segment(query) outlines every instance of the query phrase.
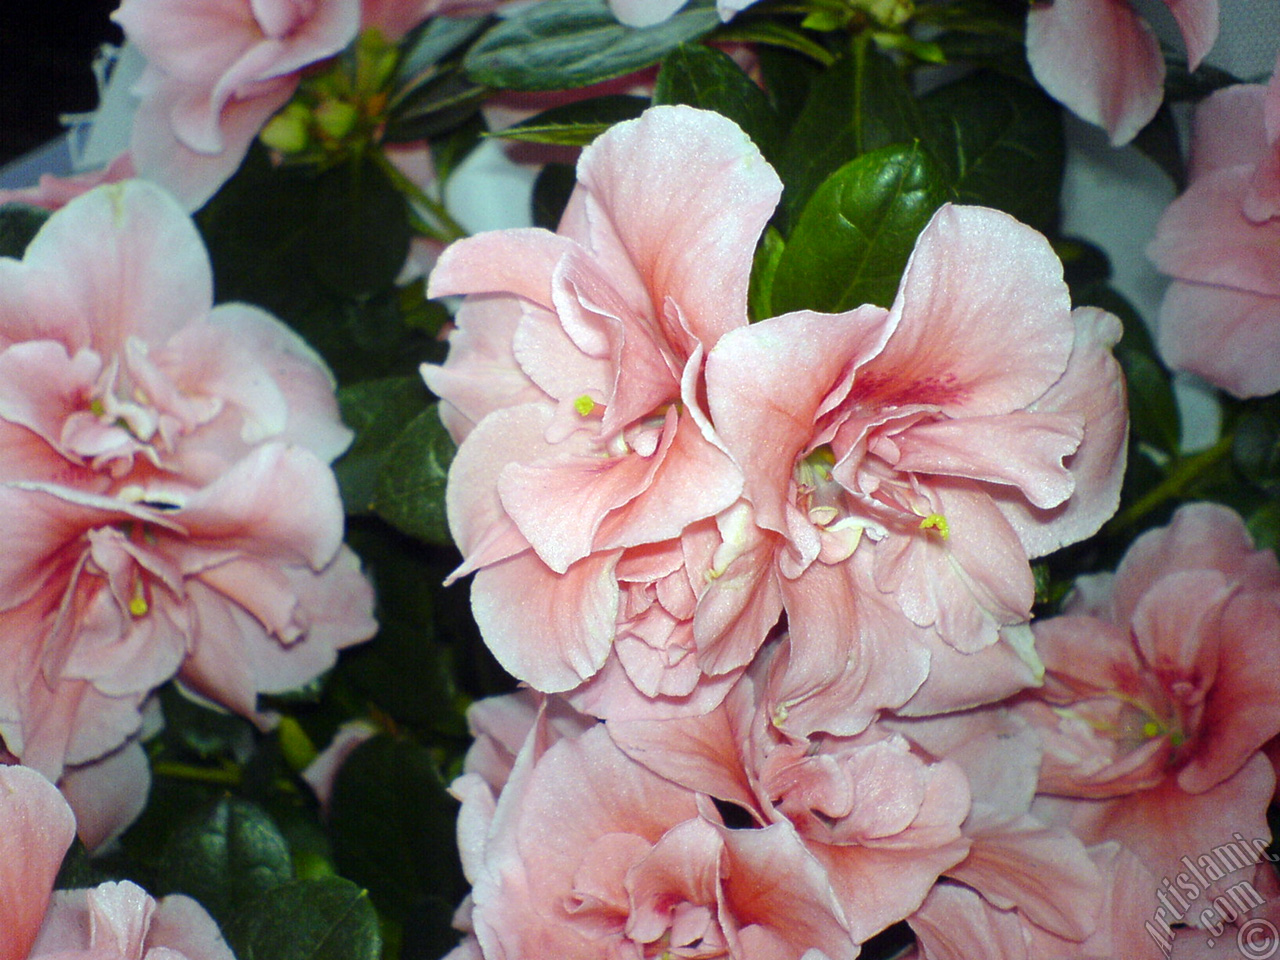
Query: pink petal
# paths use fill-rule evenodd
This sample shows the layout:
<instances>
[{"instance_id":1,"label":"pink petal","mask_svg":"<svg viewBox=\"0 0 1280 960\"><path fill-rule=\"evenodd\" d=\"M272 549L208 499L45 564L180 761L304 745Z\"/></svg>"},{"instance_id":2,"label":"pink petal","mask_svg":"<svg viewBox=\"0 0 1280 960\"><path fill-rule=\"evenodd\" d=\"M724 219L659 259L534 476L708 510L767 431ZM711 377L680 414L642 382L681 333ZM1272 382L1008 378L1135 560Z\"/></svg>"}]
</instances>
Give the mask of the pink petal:
<instances>
[{"instance_id":1,"label":"pink petal","mask_svg":"<svg viewBox=\"0 0 1280 960\"><path fill-rule=\"evenodd\" d=\"M206 250L191 220L165 191L138 180L97 188L75 200L53 215L28 247L23 263L33 274L58 278L58 296L48 301L27 300L33 315L26 331L19 335L0 322L0 335L30 340L57 336L72 351L87 345L105 354L118 352L130 335L157 345L188 323L207 314L212 303L212 277Z\"/></svg>"},{"instance_id":2,"label":"pink petal","mask_svg":"<svg viewBox=\"0 0 1280 960\"><path fill-rule=\"evenodd\" d=\"M618 553L594 554L576 562L562 574L555 573L529 551L490 565L478 572L472 586L472 609L480 629L495 657L509 672L545 693L571 690L600 670L611 649L617 616L618 588L613 573ZM564 610L576 611L571 622L565 622Z\"/></svg>"},{"instance_id":3,"label":"pink petal","mask_svg":"<svg viewBox=\"0 0 1280 960\"><path fill-rule=\"evenodd\" d=\"M1248 219L1242 210L1250 175L1248 167L1232 167L1210 173L1199 179L1169 205L1157 226L1157 238L1148 246L1147 253L1161 271L1183 281L1215 285L1272 297L1280 296L1280 281L1276 269L1280 246L1280 220L1259 224Z\"/></svg>"},{"instance_id":4,"label":"pink petal","mask_svg":"<svg viewBox=\"0 0 1280 960\"><path fill-rule=\"evenodd\" d=\"M588 193L587 217L592 234L584 239L610 272L609 265L629 262L653 310L662 311L667 299L677 305L690 334L708 349L727 330L746 325L746 292L753 248L780 195L782 185L751 142L734 123L717 114L681 106L652 108L641 119L617 125L584 151L577 169L581 188ZM675 344L685 340L677 330L669 329L667 339Z\"/></svg>"},{"instance_id":5,"label":"pink petal","mask_svg":"<svg viewBox=\"0 0 1280 960\"><path fill-rule=\"evenodd\" d=\"M943 206L919 236L891 311L895 329L883 351L865 365L850 397L866 405L935 404L948 416L1000 415L1019 410L1041 397L1062 375L1071 352L1073 336L1069 298L1059 261L1042 234L991 208Z\"/></svg>"},{"instance_id":6,"label":"pink petal","mask_svg":"<svg viewBox=\"0 0 1280 960\"><path fill-rule=\"evenodd\" d=\"M1018 534L1029 557L1038 557L1091 536L1116 511L1125 469L1128 434L1128 422L1124 380L1111 351L1122 331L1116 317L1095 308L1080 308L1072 312L1076 332L1074 347L1064 377L1030 408L1034 412L1059 412L1083 418L1084 436L1079 448L1064 461L1074 483L1074 493L1064 504L1048 509L1033 508L1018 498L1006 498L995 492L996 502Z\"/></svg>"},{"instance_id":7,"label":"pink petal","mask_svg":"<svg viewBox=\"0 0 1280 960\"><path fill-rule=\"evenodd\" d=\"M1114 146L1126 144L1152 119L1163 98L1164 61L1152 30L1125 0L1072 0L1068 2L1035 4L1027 20L1027 57L1036 78L1046 91L1082 118L1106 129Z\"/></svg>"},{"instance_id":8,"label":"pink petal","mask_svg":"<svg viewBox=\"0 0 1280 960\"><path fill-rule=\"evenodd\" d=\"M1076 451L1083 434L1080 416L1015 412L999 416L930 421L909 428L896 438L901 457L894 466L902 472L938 474L1016 486L1032 504L1042 509L1057 506L1073 494L1074 480L1062 461Z\"/></svg>"},{"instance_id":9,"label":"pink petal","mask_svg":"<svg viewBox=\"0 0 1280 960\"><path fill-rule=\"evenodd\" d=\"M163 949L173 950L189 960L236 960L222 936L217 925L202 906L194 900L181 894L174 894L161 899L153 916L147 941L148 947L158 953Z\"/></svg>"},{"instance_id":10,"label":"pink petal","mask_svg":"<svg viewBox=\"0 0 1280 960\"><path fill-rule=\"evenodd\" d=\"M868 306L833 317L804 311L766 320L726 335L708 355L706 370L708 406L715 428L746 477L746 495L755 509L758 525L785 533L784 507L790 498L796 459L812 445L818 417L831 392L879 350L889 332L889 315L879 308ZM794 375L796 370L806 371L799 388Z\"/></svg>"},{"instance_id":11,"label":"pink petal","mask_svg":"<svg viewBox=\"0 0 1280 960\"><path fill-rule=\"evenodd\" d=\"M451 244L441 256L429 279L428 294L432 298L459 294L498 293L521 297L550 311L553 305L550 282L558 262L575 245L571 240L540 229L514 229L485 232Z\"/></svg>"},{"instance_id":12,"label":"pink petal","mask_svg":"<svg viewBox=\"0 0 1280 960\"><path fill-rule=\"evenodd\" d=\"M1160 309L1158 343L1161 355L1171 367L1196 374L1240 398L1271 395L1280 388L1280 296L1261 295L1223 287L1175 281L1168 289Z\"/></svg>"},{"instance_id":13,"label":"pink petal","mask_svg":"<svg viewBox=\"0 0 1280 960\"><path fill-rule=\"evenodd\" d=\"M0 928L5 932L0 947L0 960L25 960L43 920L51 891L63 857L74 837L75 821L71 811L54 786L33 770L18 766L0 766Z\"/></svg>"},{"instance_id":14,"label":"pink petal","mask_svg":"<svg viewBox=\"0 0 1280 960\"><path fill-rule=\"evenodd\" d=\"M95 850L127 829L142 813L146 805L151 782L150 764L142 745L132 740L122 748L95 761L67 769L60 781L60 788L75 813L78 835L89 851Z\"/></svg>"},{"instance_id":15,"label":"pink petal","mask_svg":"<svg viewBox=\"0 0 1280 960\"><path fill-rule=\"evenodd\" d=\"M1195 110L1189 165L1189 179L1193 183L1210 173L1226 168L1256 163L1270 150L1264 119L1267 88L1260 84L1235 84L1216 91L1200 103Z\"/></svg>"},{"instance_id":16,"label":"pink petal","mask_svg":"<svg viewBox=\"0 0 1280 960\"><path fill-rule=\"evenodd\" d=\"M1188 66L1193 70L1198 67L1217 39L1219 30L1219 0L1165 0L1178 23L1187 48Z\"/></svg>"}]
</instances>

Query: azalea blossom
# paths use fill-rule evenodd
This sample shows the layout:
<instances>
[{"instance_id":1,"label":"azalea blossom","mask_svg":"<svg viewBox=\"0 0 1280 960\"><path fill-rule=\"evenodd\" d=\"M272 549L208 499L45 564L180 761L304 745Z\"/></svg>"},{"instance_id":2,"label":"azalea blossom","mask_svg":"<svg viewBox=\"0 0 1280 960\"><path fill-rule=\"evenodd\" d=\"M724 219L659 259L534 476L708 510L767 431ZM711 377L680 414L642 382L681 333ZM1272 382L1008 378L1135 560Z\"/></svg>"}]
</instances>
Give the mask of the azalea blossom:
<instances>
[{"instance_id":1,"label":"azalea blossom","mask_svg":"<svg viewBox=\"0 0 1280 960\"><path fill-rule=\"evenodd\" d=\"M821 865L855 940L862 942L916 910L938 877L966 857L970 846L959 830L970 809L968 786L959 767L948 761L930 762L916 753L905 737L877 725L849 738L818 734L803 738L789 737L774 725L764 680L778 649L767 649L716 708L703 716L653 721L608 721L608 731L627 755L675 783L733 806L756 830L785 825L795 831L809 855Z\"/></svg>"},{"instance_id":2,"label":"azalea blossom","mask_svg":"<svg viewBox=\"0 0 1280 960\"><path fill-rule=\"evenodd\" d=\"M11 545L0 562L0 733L9 752L56 781L67 767L93 762L120 749L140 729L142 705L152 690L176 675L189 690L253 718L258 694L301 686L332 665L337 650L373 634L372 591L342 539L343 513L329 462L348 445L351 433L339 421L332 377L314 352L275 318L242 303L212 307L211 267L195 227L172 199L154 186L134 180L85 193L49 218L20 261L0 259L0 510Z\"/></svg>"},{"instance_id":3,"label":"azalea blossom","mask_svg":"<svg viewBox=\"0 0 1280 960\"><path fill-rule=\"evenodd\" d=\"M197 902L183 895L172 895L157 901L132 882L106 883L91 889L52 892L58 869L75 833L75 819L56 788L36 772L23 766L0 767L0 931L0 960L65 960L72 957L92 957L96 960L148 960L162 956L168 960L235 960L214 922Z\"/></svg>"},{"instance_id":4,"label":"azalea blossom","mask_svg":"<svg viewBox=\"0 0 1280 960\"><path fill-rule=\"evenodd\" d=\"M1082 578L1062 615L1034 624L1038 646L1046 666L1045 686L1016 709L1037 727L1045 747L1038 791L1049 796L1036 803L1039 813L1067 826L1089 845L1115 839L1140 858L1154 876L1174 878L1188 869L1182 857L1229 847L1239 838L1268 838L1266 811L1275 787L1274 769L1260 748L1280 730L1280 698L1272 683L1280 668L1280 566L1271 550L1255 550L1239 517L1223 506L1195 504L1180 508L1168 527L1149 531L1133 543L1114 575ZM1257 851L1250 846L1235 862L1201 863L1201 895L1224 877L1257 860Z\"/></svg>"},{"instance_id":5,"label":"azalea blossom","mask_svg":"<svg viewBox=\"0 0 1280 960\"><path fill-rule=\"evenodd\" d=\"M1049 94L1085 120L1104 128L1115 146L1126 144L1153 118L1162 101L1165 65L1158 41L1152 29L1127 0L1039 0L1031 5L1027 21L1027 58L1035 78ZM1189 68L1195 70L1213 45L1219 30L1218 0L1165 0L1185 40Z\"/></svg>"},{"instance_id":6,"label":"azalea blossom","mask_svg":"<svg viewBox=\"0 0 1280 960\"><path fill-rule=\"evenodd\" d=\"M508 230L478 235L448 248L431 277L431 296L466 293L444 367L423 367L426 382L441 397L442 420L461 445L450 471L447 500L451 530L466 560L455 576L477 569L471 604L486 641L507 670L542 691L571 691L598 677L583 695L592 711L607 714L654 702L698 712L708 709L749 661L777 617L702 639L697 600L728 523L718 515L738 501L742 475L712 437L699 396L703 356L726 331L746 325L746 292L753 246L780 194L781 184L747 137L725 117L685 107L658 107L632 122L617 125L584 151L578 169L579 184L558 231Z\"/></svg>"},{"instance_id":7,"label":"azalea blossom","mask_svg":"<svg viewBox=\"0 0 1280 960\"><path fill-rule=\"evenodd\" d=\"M749 830L727 829L711 801L658 775L620 752L601 723L549 723L544 712L535 716L506 779L493 784L475 767L452 785L463 804L459 819L459 845L473 892L457 918L468 936L450 958L550 956L581 960L603 957L739 957L745 960L852 960L859 952L823 871L787 822Z\"/></svg>"},{"instance_id":8,"label":"azalea blossom","mask_svg":"<svg viewBox=\"0 0 1280 960\"><path fill-rule=\"evenodd\" d=\"M759 584L773 583L788 616L793 661L806 678L779 706L785 715L825 678L852 669L875 697L845 698L851 715L839 732L853 733L880 709L900 707L922 687L933 655L976 654L1028 619L1034 594L1029 559L1090 535L1112 514L1118 499L1127 426L1122 379L1109 348L1119 339L1119 321L1100 310L1071 310L1060 264L1042 236L1000 212L983 208L943 206L921 233L890 310L868 305L833 317L800 311L730 332L709 352L706 368L707 402L715 432L744 473L744 494L764 548L747 536L740 541L742 560ZM955 684L924 691L913 712L956 708L1011 693L1030 678L1010 671L1008 689L989 689L986 664L950 658ZM712 581L710 594L739 588Z\"/></svg>"},{"instance_id":9,"label":"azalea blossom","mask_svg":"<svg viewBox=\"0 0 1280 960\"><path fill-rule=\"evenodd\" d=\"M134 91L140 100L133 121L130 152L140 175L166 186L189 210L201 207L238 168L259 131L291 99L307 69L342 52L361 30L374 29L393 42L431 15L454 13L465 15L488 12L497 0L218 0L124 0L112 16L147 62Z\"/></svg>"},{"instance_id":10,"label":"azalea blossom","mask_svg":"<svg viewBox=\"0 0 1280 960\"><path fill-rule=\"evenodd\" d=\"M1174 368L1188 370L1239 397L1261 396L1280 389L1280 200L1280 70L1268 85L1242 84L1219 90L1199 105L1193 120L1189 187L1164 212L1148 254L1160 270L1173 278L1160 309L1157 332L1160 354Z\"/></svg>"}]
</instances>

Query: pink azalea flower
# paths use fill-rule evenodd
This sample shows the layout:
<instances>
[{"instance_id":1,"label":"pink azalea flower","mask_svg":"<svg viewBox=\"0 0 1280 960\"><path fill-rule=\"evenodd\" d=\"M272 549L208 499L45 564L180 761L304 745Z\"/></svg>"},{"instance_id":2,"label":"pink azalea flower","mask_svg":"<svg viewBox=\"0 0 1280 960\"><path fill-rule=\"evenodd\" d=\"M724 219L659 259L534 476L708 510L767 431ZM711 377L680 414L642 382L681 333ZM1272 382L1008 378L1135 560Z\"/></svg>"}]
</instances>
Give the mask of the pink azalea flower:
<instances>
[{"instance_id":1,"label":"pink azalea flower","mask_svg":"<svg viewBox=\"0 0 1280 960\"><path fill-rule=\"evenodd\" d=\"M141 99L133 126L131 151L140 174L163 184L191 210L200 207L239 166L255 136L269 118L292 97L304 68L339 52L355 37L360 24L360 0L125 0L112 16L148 62L136 90Z\"/></svg>"},{"instance_id":2,"label":"pink azalea flower","mask_svg":"<svg viewBox=\"0 0 1280 960\"><path fill-rule=\"evenodd\" d=\"M697 599L723 533L717 515L736 502L742 476L713 439L698 397L703 355L726 331L746 325L746 289L754 244L780 194L781 184L743 132L721 116L684 107L662 107L610 130L582 154L577 189L557 234L536 230L497 231L462 241L445 252L431 278L431 295L472 293L459 312L447 363L422 372L442 401L442 419L461 444L450 474L447 498L451 527L466 560L455 576L476 569L471 604L486 641L507 670L544 692L570 691L601 675L587 697L600 712L664 698L672 709L707 710L728 686L728 677L709 695L699 679L708 672L721 679L745 666L775 619L724 642L720 635L703 644L696 617Z\"/></svg>"},{"instance_id":3,"label":"pink azalea flower","mask_svg":"<svg viewBox=\"0 0 1280 960\"><path fill-rule=\"evenodd\" d=\"M709 800L654 773L620 753L601 723L555 729L539 716L533 724L498 795L479 773L464 774L452 787L464 804L459 819L459 844L473 892L461 918L469 936L451 958L548 956L585 960L606 956L657 956L667 951L686 957L736 956L749 960L822 957L850 960L858 953L823 871L787 823L751 830L727 830Z\"/></svg>"},{"instance_id":4,"label":"pink azalea flower","mask_svg":"<svg viewBox=\"0 0 1280 960\"><path fill-rule=\"evenodd\" d=\"M1031 4L1027 22L1027 57L1033 73L1044 89L1078 116L1105 129L1114 146L1126 144L1153 118L1162 101L1165 64L1156 36L1128 0L1045 0ZM1190 69L1195 69L1212 46L1218 35L1218 0L1165 0L1184 37Z\"/></svg>"},{"instance_id":5,"label":"pink azalea flower","mask_svg":"<svg viewBox=\"0 0 1280 960\"><path fill-rule=\"evenodd\" d=\"M1122 379L1109 349L1120 336L1116 318L1091 308L1072 312L1060 265L1043 236L995 210L946 206L921 233L891 310L868 305L835 317L798 311L725 334L707 356L707 404L717 434L742 470L758 536L741 540L742 557L760 584L772 581L788 616L793 659L806 679L780 705L787 713L821 681L853 668L855 685L875 683L875 698L850 699L842 733L853 733L883 707L899 707L921 688L931 654L948 647L968 655L993 645L1002 630L1028 620L1034 592L1029 560L1092 534L1116 507L1124 463L1126 421ZM950 657L961 678L926 692L914 712L956 708L990 685L986 663ZM1001 697L1027 682L1017 671L1001 671L1014 686L985 692ZM715 580L709 593L740 590Z\"/></svg>"},{"instance_id":6,"label":"pink azalea flower","mask_svg":"<svg viewBox=\"0 0 1280 960\"><path fill-rule=\"evenodd\" d=\"M500 4L501 0L124 0L113 17L148 62L134 92L141 99L134 119L130 148L140 175L163 184L189 209L199 209L239 167L255 137L270 118L291 99L306 69L339 54L362 30L373 28L394 42L431 15L482 15Z\"/></svg>"},{"instance_id":7,"label":"pink azalea flower","mask_svg":"<svg viewBox=\"0 0 1280 960\"><path fill-rule=\"evenodd\" d=\"M939 876L965 858L970 846L959 830L970 810L968 786L959 768L949 761L930 763L917 754L905 737L875 725L852 737L821 736L790 738L774 725L768 703L756 680L768 671L769 653L762 658L735 686L717 708L702 716L655 721L608 721L609 732L627 755L677 784L735 806L759 829L787 825L795 830L810 855L821 864L856 941L862 942L915 910Z\"/></svg>"},{"instance_id":8,"label":"pink azalea flower","mask_svg":"<svg viewBox=\"0 0 1280 960\"><path fill-rule=\"evenodd\" d=\"M238 303L211 308L211 271L199 234L174 201L156 187L133 181L91 191L51 216L20 261L0 259L0 504L9 545L0 561L0 734L11 752L55 781L66 767L94 762L120 748L140 728L142 703L153 689L176 675L188 688L233 710L255 717L257 693L293 689L331 666L337 650L373 634L372 592L353 554L342 545L342 509L329 463L351 439L338 417L332 378L319 359L296 335L259 309Z\"/></svg>"},{"instance_id":9,"label":"pink azalea flower","mask_svg":"<svg viewBox=\"0 0 1280 960\"><path fill-rule=\"evenodd\" d=\"M0 955L0 960L70 960L81 957L96 960L146 960L163 956L167 960L235 960L213 921L198 902L177 894L157 901L131 882L106 883L95 888L51 893L56 875L75 832L75 819L57 789L35 771L21 766L0 767Z\"/></svg>"},{"instance_id":10,"label":"pink azalea flower","mask_svg":"<svg viewBox=\"0 0 1280 960\"><path fill-rule=\"evenodd\" d=\"M1194 119L1189 187L1166 209L1148 253L1159 269L1173 278L1160 309L1157 339L1162 356L1173 367L1193 372L1239 397L1266 395L1280 390L1280 224L1280 76L1279 71L1269 85L1237 85L1216 92L1199 106Z\"/></svg>"},{"instance_id":11,"label":"pink azalea flower","mask_svg":"<svg viewBox=\"0 0 1280 960\"><path fill-rule=\"evenodd\" d=\"M1046 749L1038 791L1054 796L1037 802L1042 814L1068 826L1089 845L1115 839L1139 857L1156 878L1173 878L1189 869L1183 859L1245 839L1269 837L1266 814L1276 777L1261 747L1280 730L1280 697L1272 682L1280 672L1280 566L1271 550L1254 550L1240 518L1223 506L1199 504L1181 508L1168 527L1147 532L1132 545L1113 577L1084 577L1063 615L1035 624L1037 644L1046 665L1046 686L1017 710L1038 727ZM1200 894L1237 867L1201 863Z\"/></svg>"}]
</instances>

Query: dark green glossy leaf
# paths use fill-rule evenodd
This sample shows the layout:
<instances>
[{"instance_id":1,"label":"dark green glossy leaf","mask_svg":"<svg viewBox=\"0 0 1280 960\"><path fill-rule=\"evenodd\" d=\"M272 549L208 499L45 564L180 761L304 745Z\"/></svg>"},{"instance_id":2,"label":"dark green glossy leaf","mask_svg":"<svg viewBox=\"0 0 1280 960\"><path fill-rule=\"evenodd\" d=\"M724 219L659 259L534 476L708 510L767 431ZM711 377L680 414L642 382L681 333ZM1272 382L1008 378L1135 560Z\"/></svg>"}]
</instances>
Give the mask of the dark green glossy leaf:
<instances>
[{"instance_id":1,"label":"dark green glossy leaf","mask_svg":"<svg viewBox=\"0 0 1280 960\"><path fill-rule=\"evenodd\" d=\"M720 113L737 123L771 162L775 162L781 143L781 129L776 113L762 89L723 51L694 44L685 44L673 51L664 59L656 81L653 98L654 104L683 104Z\"/></svg>"},{"instance_id":2,"label":"dark green glossy leaf","mask_svg":"<svg viewBox=\"0 0 1280 960\"><path fill-rule=\"evenodd\" d=\"M939 206L950 198L945 176L919 144L887 147L858 158L834 173L813 195L782 252L773 281L772 308L777 315L800 308L837 313L869 302L888 307L893 299L917 236Z\"/></svg>"},{"instance_id":3,"label":"dark green glossy leaf","mask_svg":"<svg viewBox=\"0 0 1280 960\"><path fill-rule=\"evenodd\" d=\"M427 407L430 397L420 377L407 376L366 381L341 388L337 394L343 420L356 434L353 444L333 466L347 513L362 513L372 509L379 475L389 450L405 425Z\"/></svg>"},{"instance_id":4,"label":"dark green glossy leaf","mask_svg":"<svg viewBox=\"0 0 1280 960\"><path fill-rule=\"evenodd\" d=\"M21 259L30 242L50 215L49 211L22 203L12 203L0 206L0 256Z\"/></svg>"},{"instance_id":5,"label":"dark green glossy leaf","mask_svg":"<svg viewBox=\"0 0 1280 960\"><path fill-rule=\"evenodd\" d=\"M389 117L382 139L388 143L407 142L439 136L460 126L477 112L480 105L489 92L486 88L472 83L456 69L448 69L437 73L398 99L389 111Z\"/></svg>"},{"instance_id":6,"label":"dark green glossy leaf","mask_svg":"<svg viewBox=\"0 0 1280 960\"><path fill-rule=\"evenodd\" d=\"M223 932L239 960L379 960L382 948L377 915L366 893L350 881L335 877L297 881L271 890L239 912Z\"/></svg>"},{"instance_id":7,"label":"dark green glossy leaf","mask_svg":"<svg viewBox=\"0 0 1280 960\"><path fill-rule=\"evenodd\" d=\"M558 0L552 3L536 3L499 22L476 42L463 60L471 80L496 88L531 90L578 88L636 71L653 64L681 43L700 38L719 25L719 18L710 0L694 0L661 24L643 28L630 28L619 23L604 0Z\"/></svg>"},{"instance_id":8,"label":"dark green glossy leaf","mask_svg":"<svg viewBox=\"0 0 1280 960\"><path fill-rule=\"evenodd\" d=\"M1126 377L1132 434L1141 443L1146 443L1167 454L1176 454L1180 444L1180 417L1168 372L1149 355L1143 352L1118 348L1116 354Z\"/></svg>"},{"instance_id":9,"label":"dark green glossy leaf","mask_svg":"<svg viewBox=\"0 0 1280 960\"><path fill-rule=\"evenodd\" d=\"M917 105L904 80L892 62L863 43L814 80L805 105L788 136L776 168L785 185L783 204L786 218L793 223L811 195L825 179L856 156L893 144L910 143L921 136L922 127Z\"/></svg>"},{"instance_id":10,"label":"dark green glossy leaf","mask_svg":"<svg viewBox=\"0 0 1280 960\"><path fill-rule=\"evenodd\" d=\"M755 253L748 294L748 311L751 321L755 322L776 315L773 306L773 285L779 262L783 253L785 244L779 232L774 227L768 226Z\"/></svg>"},{"instance_id":11,"label":"dark green glossy leaf","mask_svg":"<svg viewBox=\"0 0 1280 960\"><path fill-rule=\"evenodd\" d=\"M454 831L458 803L448 794L428 750L410 741L379 734L359 746L344 763L335 781L330 806L330 833L335 859L340 873L367 887L381 911L396 919L404 919L427 894L452 902L461 896L466 887L456 853Z\"/></svg>"},{"instance_id":12,"label":"dark green glossy leaf","mask_svg":"<svg viewBox=\"0 0 1280 960\"><path fill-rule=\"evenodd\" d=\"M637 118L650 103L646 98L626 95L609 95L574 102L552 108L533 117L491 134L506 139L566 146L585 146L615 123Z\"/></svg>"},{"instance_id":13,"label":"dark green glossy leaf","mask_svg":"<svg viewBox=\"0 0 1280 960\"><path fill-rule=\"evenodd\" d=\"M417 81L430 72L434 66L454 52L479 32L486 22L486 18L442 17L431 17L406 35L400 44L401 54L395 85L398 97L413 89Z\"/></svg>"},{"instance_id":14,"label":"dark green glossy leaf","mask_svg":"<svg viewBox=\"0 0 1280 960\"><path fill-rule=\"evenodd\" d=\"M444 495L448 469L455 451L455 445L441 423L436 406L431 405L412 419L386 448L374 491L372 507L377 514L401 531L429 542L447 544L451 542L445 514Z\"/></svg>"},{"instance_id":15,"label":"dark green glossy leaf","mask_svg":"<svg viewBox=\"0 0 1280 960\"><path fill-rule=\"evenodd\" d=\"M1056 226L1065 154L1059 108L1038 90L990 73L977 73L938 89L921 100L927 142L938 159L945 165L961 202L995 207L1044 232Z\"/></svg>"},{"instance_id":16,"label":"dark green glossy leaf","mask_svg":"<svg viewBox=\"0 0 1280 960\"><path fill-rule=\"evenodd\" d=\"M383 289L392 284L403 267L411 238L406 201L380 168L371 162L339 167L316 178L307 210L313 211L309 231L303 241L315 273L321 282L343 294L358 296Z\"/></svg>"},{"instance_id":17,"label":"dark green glossy leaf","mask_svg":"<svg viewBox=\"0 0 1280 960\"><path fill-rule=\"evenodd\" d=\"M166 849L164 876L168 889L192 895L203 904L215 918L224 922L244 905L252 903L265 893L293 879L292 862L288 845L268 815L256 804L232 797L224 797L202 809L171 836Z\"/></svg>"},{"instance_id":18,"label":"dark green glossy leaf","mask_svg":"<svg viewBox=\"0 0 1280 960\"><path fill-rule=\"evenodd\" d=\"M1261 549L1270 549L1280 553L1280 500L1273 500L1264 504L1251 514L1247 521L1247 527L1257 547Z\"/></svg>"}]
</instances>

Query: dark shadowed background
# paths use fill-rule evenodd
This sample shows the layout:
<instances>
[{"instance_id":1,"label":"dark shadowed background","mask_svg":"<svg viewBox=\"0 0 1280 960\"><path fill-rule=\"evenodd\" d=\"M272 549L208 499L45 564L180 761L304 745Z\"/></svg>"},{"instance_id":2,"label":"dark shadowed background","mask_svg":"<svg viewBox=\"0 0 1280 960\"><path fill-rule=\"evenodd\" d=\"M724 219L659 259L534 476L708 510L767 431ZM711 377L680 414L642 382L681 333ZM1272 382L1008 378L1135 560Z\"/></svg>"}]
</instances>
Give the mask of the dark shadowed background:
<instances>
[{"instance_id":1,"label":"dark shadowed background","mask_svg":"<svg viewBox=\"0 0 1280 960\"><path fill-rule=\"evenodd\" d=\"M97 47L104 42L120 42L120 31L107 19L120 0L0 0L0 166L60 134L59 114L86 111L96 107L96 92L90 65Z\"/></svg>"}]
</instances>

